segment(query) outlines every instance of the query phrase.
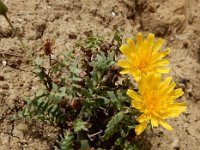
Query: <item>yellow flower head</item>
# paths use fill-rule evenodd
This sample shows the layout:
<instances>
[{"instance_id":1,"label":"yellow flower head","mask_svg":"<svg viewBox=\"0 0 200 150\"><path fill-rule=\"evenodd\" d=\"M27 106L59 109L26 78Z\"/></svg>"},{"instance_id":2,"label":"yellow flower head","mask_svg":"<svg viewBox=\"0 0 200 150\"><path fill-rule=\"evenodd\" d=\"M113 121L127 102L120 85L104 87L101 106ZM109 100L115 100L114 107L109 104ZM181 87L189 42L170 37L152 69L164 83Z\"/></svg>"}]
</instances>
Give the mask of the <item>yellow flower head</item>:
<instances>
[{"instance_id":1,"label":"yellow flower head","mask_svg":"<svg viewBox=\"0 0 200 150\"><path fill-rule=\"evenodd\" d=\"M176 85L175 83L171 81L172 79L171 77L167 77L164 81L161 81L161 74L156 73L148 73L147 75L142 78L141 79L138 83L139 91L140 94L138 94L132 90L128 90L127 93L132 99L132 107L133 107L139 110L142 114L137 119L137 120L140 124L136 126L135 131L137 135L141 134L145 129L150 121L152 127L158 127L159 123L161 125L168 130L172 130L172 128L169 124L165 122L165 119L180 116L178 115L186 110L186 104L184 103L180 103L174 102L176 98L180 97L184 94L181 88L177 89L174 89Z\"/></svg>"},{"instance_id":2,"label":"yellow flower head","mask_svg":"<svg viewBox=\"0 0 200 150\"><path fill-rule=\"evenodd\" d=\"M160 52L159 51L163 43L163 41L160 37L154 44L154 34L149 34L146 40L143 41L143 38L142 33L138 33L136 37L136 45L132 39L127 40L128 44L129 45L123 45L120 47L120 51L126 56L128 60L120 60L118 61L118 65L125 69L119 73L124 74L131 73L134 77L137 82L140 79L142 75L146 75L148 72L161 73L167 73L169 72L169 68L162 67L169 64L169 60L161 59L163 58L170 53L169 47L166 51Z\"/></svg>"}]
</instances>

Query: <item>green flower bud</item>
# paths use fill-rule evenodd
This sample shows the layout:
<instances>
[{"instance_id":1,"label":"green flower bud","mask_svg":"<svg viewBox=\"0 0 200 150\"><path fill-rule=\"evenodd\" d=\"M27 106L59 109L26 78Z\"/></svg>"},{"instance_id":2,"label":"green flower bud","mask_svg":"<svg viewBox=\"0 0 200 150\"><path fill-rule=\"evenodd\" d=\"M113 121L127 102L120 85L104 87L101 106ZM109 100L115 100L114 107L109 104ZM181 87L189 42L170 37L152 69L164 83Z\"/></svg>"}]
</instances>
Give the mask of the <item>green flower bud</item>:
<instances>
[{"instance_id":1,"label":"green flower bud","mask_svg":"<svg viewBox=\"0 0 200 150\"><path fill-rule=\"evenodd\" d=\"M7 13L8 9L6 5L0 0L0 15L5 15Z\"/></svg>"}]
</instances>

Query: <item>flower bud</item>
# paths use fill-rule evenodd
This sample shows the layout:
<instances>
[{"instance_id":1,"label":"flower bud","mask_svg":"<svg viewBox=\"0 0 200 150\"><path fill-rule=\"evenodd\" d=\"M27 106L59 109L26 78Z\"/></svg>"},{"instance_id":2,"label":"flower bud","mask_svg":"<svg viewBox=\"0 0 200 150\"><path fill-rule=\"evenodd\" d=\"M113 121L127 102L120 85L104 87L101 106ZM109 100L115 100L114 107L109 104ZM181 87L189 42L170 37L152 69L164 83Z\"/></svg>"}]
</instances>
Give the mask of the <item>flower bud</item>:
<instances>
[{"instance_id":1,"label":"flower bud","mask_svg":"<svg viewBox=\"0 0 200 150\"><path fill-rule=\"evenodd\" d=\"M5 15L7 13L8 9L6 5L0 0L0 15Z\"/></svg>"}]
</instances>

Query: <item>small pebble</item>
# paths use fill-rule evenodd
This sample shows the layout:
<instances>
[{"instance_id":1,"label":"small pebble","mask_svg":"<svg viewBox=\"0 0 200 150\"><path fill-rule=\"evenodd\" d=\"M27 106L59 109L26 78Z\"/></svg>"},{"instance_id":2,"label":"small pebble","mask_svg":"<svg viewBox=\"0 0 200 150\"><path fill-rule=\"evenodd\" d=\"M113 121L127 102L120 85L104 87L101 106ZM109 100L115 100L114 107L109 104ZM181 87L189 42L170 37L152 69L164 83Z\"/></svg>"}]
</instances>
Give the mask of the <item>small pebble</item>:
<instances>
[{"instance_id":1,"label":"small pebble","mask_svg":"<svg viewBox=\"0 0 200 150\"><path fill-rule=\"evenodd\" d=\"M3 66L5 67L7 63L7 62L3 60L2 63Z\"/></svg>"},{"instance_id":2,"label":"small pebble","mask_svg":"<svg viewBox=\"0 0 200 150\"><path fill-rule=\"evenodd\" d=\"M115 12L110 13L113 15L111 16L116 16Z\"/></svg>"}]
</instances>

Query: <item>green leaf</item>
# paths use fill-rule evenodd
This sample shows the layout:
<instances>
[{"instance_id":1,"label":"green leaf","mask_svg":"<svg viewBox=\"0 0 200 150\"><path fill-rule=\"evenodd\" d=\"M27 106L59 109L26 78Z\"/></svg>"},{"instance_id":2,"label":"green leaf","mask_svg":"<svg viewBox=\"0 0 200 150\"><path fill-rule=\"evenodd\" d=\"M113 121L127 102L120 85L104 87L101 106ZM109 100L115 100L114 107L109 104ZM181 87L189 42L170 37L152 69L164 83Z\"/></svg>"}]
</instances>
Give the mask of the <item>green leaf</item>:
<instances>
[{"instance_id":1,"label":"green leaf","mask_svg":"<svg viewBox=\"0 0 200 150\"><path fill-rule=\"evenodd\" d=\"M52 86L52 91L53 91L57 92L58 90L58 85L57 85L53 83Z\"/></svg>"},{"instance_id":2,"label":"green leaf","mask_svg":"<svg viewBox=\"0 0 200 150\"><path fill-rule=\"evenodd\" d=\"M108 123L106 127L106 128L103 138L104 140L108 140L116 131L116 129L119 123L123 120L125 113L122 111L119 112L114 116L113 117Z\"/></svg>"},{"instance_id":3,"label":"green leaf","mask_svg":"<svg viewBox=\"0 0 200 150\"><path fill-rule=\"evenodd\" d=\"M42 81L46 81L45 78L46 78L46 74L41 70L38 74L39 79Z\"/></svg>"},{"instance_id":4,"label":"green leaf","mask_svg":"<svg viewBox=\"0 0 200 150\"><path fill-rule=\"evenodd\" d=\"M96 36L90 37L86 40L85 44L87 45L84 47L89 48L96 48L97 46L101 46L100 45L103 41L102 37L99 37L98 35Z\"/></svg>"},{"instance_id":5,"label":"green leaf","mask_svg":"<svg viewBox=\"0 0 200 150\"><path fill-rule=\"evenodd\" d=\"M108 91L107 93L109 97L111 100L112 101L116 99L116 97L113 91Z\"/></svg>"},{"instance_id":6,"label":"green leaf","mask_svg":"<svg viewBox=\"0 0 200 150\"><path fill-rule=\"evenodd\" d=\"M74 81L82 81L82 78L77 77L73 76L72 79Z\"/></svg>"},{"instance_id":7,"label":"green leaf","mask_svg":"<svg viewBox=\"0 0 200 150\"><path fill-rule=\"evenodd\" d=\"M88 140L81 140L81 150L90 150L90 146Z\"/></svg>"},{"instance_id":8,"label":"green leaf","mask_svg":"<svg viewBox=\"0 0 200 150\"><path fill-rule=\"evenodd\" d=\"M92 66L98 70L105 70L109 69L112 65L116 63L113 59L114 52L110 53L107 57L103 52L100 52L96 57L90 64Z\"/></svg>"},{"instance_id":9,"label":"green leaf","mask_svg":"<svg viewBox=\"0 0 200 150\"><path fill-rule=\"evenodd\" d=\"M124 144L124 141L122 137L120 137L115 141L115 145L120 145Z\"/></svg>"},{"instance_id":10,"label":"green leaf","mask_svg":"<svg viewBox=\"0 0 200 150\"><path fill-rule=\"evenodd\" d=\"M64 85L63 87L59 88L59 90L61 93L65 93L67 89Z\"/></svg>"},{"instance_id":11,"label":"green leaf","mask_svg":"<svg viewBox=\"0 0 200 150\"><path fill-rule=\"evenodd\" d=\"M78 64L72 64L74 65L69 67L71 72L77 74L81 73L80 72L80 70L77 65Z\"/></svg>"},{"instance_id":12,"label":"green leaf","mask_svg":"<svg viewBox=\"0 0 200 150\"><path fill-rule=\"evenodd\" d=\"M118 42L119 43L123 42L122 41L122 36L119 31L116 31L114 36L114 40Z\"/></svg>"},{"instance_id":13,"label":"green leaf","mask_svg":"<svg viewBox=\"0 0 200 150\"><path fill-rule=\"evenodd\" d=\"M86 87L92 90L94 89L94 86L92 80L89 78L87 78L86 81Z\"/></svg>"},{"instance_id":14,"label":"green leaf","mask_svg":"<svg viewBox=\"0 0 200 150\"><path fill-rule=\"evenodd\" d=\"M85 131L87 131L88 130L85 125L86 125L86 122L82 121L81 119L77 119L75 122L74 128L74 132L77 133L84 130Z\"/></svg>"},{"instance_id":15,"label":"green leaf","mask_svg":"<svg viewBox=\"0 0 200 150\"><path fill-rule=\"evenodd\" d=\"M84 88L81 89L81 94L86 97L89 98L92 96L88 90Z\"/></svg>"},{"instance_id":16,"label":"green leaf","mask_svg":"<svg viewBox=\"0 0 200 150\"><path fill-rule=\"evenodd\" d=\"M30 97L24 97L24 101L28 103L32 100L31 99Z\"/></svg>"},{"instance_id":17,"label":"green leaf","mask_svg":"<svg viewBox=\"0 0 200 150\"><path fill-rule=\"evenodd\" d=\"M44 94L44 90L42 89L40 89L40 90L36 92L36 97L42 96Z\"/></svg>"},{"instance_id":18,"label":"green leaf","mask_svg":"<svg viewBox=\"0 0 200 150\"><path fill-rule=\"evenodd\" d=\"M64 136L64 139L63 137L59 143L61 150L73 150L73 142L74 136L72 132L67 131Z\"/></svg>"},{"instance_id":19,"label":"green leaf","mask_svg":"<svg viewBox=\"0 0 200 150\"><path fill-rule=\"evenodd\" d=\"M92 72L92 79L94 88L98 83L99 80L98 75L96 70L93 74Z\"/></svg>"}]
</instances>

